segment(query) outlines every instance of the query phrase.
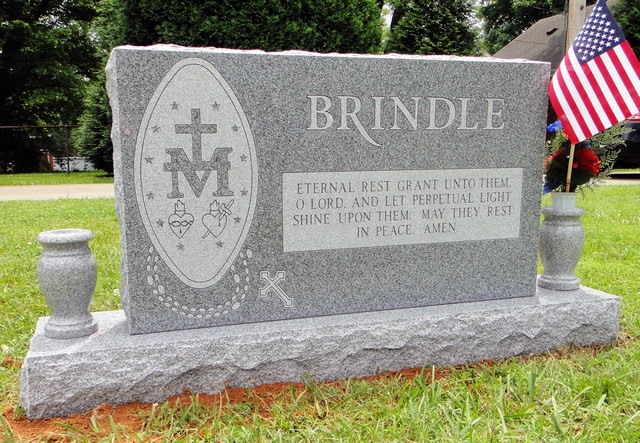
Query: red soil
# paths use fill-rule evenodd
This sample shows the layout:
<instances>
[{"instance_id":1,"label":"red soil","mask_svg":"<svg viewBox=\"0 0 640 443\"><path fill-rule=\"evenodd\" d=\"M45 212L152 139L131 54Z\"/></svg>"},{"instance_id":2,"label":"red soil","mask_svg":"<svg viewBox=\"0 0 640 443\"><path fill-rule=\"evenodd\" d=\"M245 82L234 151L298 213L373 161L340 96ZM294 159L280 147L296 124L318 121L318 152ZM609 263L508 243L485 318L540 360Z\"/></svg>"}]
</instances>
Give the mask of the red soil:
<instances>
[{"instance_id":1,"label":"red soil","mask_svg":"<svg viewBox=\"0 0 640 443\"><path fill-rule=\"evenodd\" d=\"M110 417L121 427L125 428L130 435L143 431L144 422L142 417L148 415L152 408L153 404L134 403L117 406L101 405L86 413L73 415L63 418L41 419L30 420L23 416L18 418L12 408L8 408L1 414L18 441L33 442L72 442L72 438L67 436L67 429L74 429L80 435L84 434L90 439L98 439L107 437L111 431ZM220 394L212 395L199 394L196 399L201 405L218 407L236 403L249 403L265 417L269 416L272 405L277 402L282 402L291 397L291 392L298 393L303 391L306 386L302 383L278 383L259 386L250 389L242 388L229 388ZM367 380L400 378L410 380L425 370L419 368L389 372L365 378ZM179 402L182 407L188 406L195 398L188 392L181 395L172 397L167 400L171 406ZM444 369L435 369L435 378L439 379L449 372ZM96 432L92 423L96 423L101 431ZM328 384L341 382L326 382ZM426 374L431 375L430 369Z\"/></svg>"}]
</instances>

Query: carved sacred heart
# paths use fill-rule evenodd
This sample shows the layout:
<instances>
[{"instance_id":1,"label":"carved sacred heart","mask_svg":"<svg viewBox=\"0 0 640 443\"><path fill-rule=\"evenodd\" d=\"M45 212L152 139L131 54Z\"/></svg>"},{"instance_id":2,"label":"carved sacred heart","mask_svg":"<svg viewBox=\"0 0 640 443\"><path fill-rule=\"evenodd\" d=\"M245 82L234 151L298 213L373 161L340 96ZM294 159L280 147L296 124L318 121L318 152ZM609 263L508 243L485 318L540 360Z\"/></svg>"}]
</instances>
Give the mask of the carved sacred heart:
<instances>
[{"instance_id":1,"label":"carved sacred heart","mask_svg":"<svg viewBox=\"0 0 640 443\"><path fill-rule=\"evenodd\" d=\"M170 227L173 232L177 237L182 238L192 225L193 225L194 219L193 215L188 213L184 213L181 215L175 213L170 215L168 220Z\"/></svg>"},{"instance_id":2,"label":"carved sacred heart","mask_svg":"<svg viewBox=\"0 0 640 443\"><path fill-rule=\"evenodd\" d=\"M169 225L172 231L178 238L182 238L184 235L194 223L194 218L192 214L186 212L184 203L179 199L174 205L174 213L171 214L168 219Z\"/></svg>"}]
</instances>

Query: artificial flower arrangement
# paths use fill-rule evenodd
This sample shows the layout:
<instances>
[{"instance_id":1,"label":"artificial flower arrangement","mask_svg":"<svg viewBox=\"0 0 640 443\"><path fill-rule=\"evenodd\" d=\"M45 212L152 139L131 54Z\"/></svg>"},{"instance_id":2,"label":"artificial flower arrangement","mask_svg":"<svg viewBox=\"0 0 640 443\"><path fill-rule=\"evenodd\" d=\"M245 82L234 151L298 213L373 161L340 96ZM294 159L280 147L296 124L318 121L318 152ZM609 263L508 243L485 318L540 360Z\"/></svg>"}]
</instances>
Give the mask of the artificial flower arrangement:
<instances>
[{"instance_id":1,"label":"artificial flower arrangement","mask_svg":"<svg viewBox=\"0 0 640 443\"><path fill-rule=\"evenodd\" d=\"M571 173L569 192L574 192L579 189L590 186L609 175L623 143L622 134L627 132L623 124L619 124L610 129L575 145ZM569 161L571 144L562 130L561 122L557 121L546 128L554 134L548 143L548 155L544 163L544 179L543 194L554 191L565 191L569 165Z\"/></svg>"}]
</instances>

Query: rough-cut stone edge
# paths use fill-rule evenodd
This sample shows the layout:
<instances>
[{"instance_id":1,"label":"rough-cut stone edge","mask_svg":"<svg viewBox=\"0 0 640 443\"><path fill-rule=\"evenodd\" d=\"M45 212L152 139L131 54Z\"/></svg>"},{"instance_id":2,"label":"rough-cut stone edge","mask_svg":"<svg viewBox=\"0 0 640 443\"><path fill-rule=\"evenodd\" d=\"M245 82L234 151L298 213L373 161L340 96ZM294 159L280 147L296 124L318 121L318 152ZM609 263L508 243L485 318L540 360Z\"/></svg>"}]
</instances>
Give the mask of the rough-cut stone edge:
<instances>
[{"instance_id":1,"label":"rough-cut stone edge","mask_svg":"<svg viewBox=\"0 0 640 443\"><path fill-rule=\"evenodd\" d=\"M98 332L88 337L65 340L48 339L43 335L46 317L40 319L23 364L21 376L21 403L29 418L53 417L85 412L103 403L158 402L187 390L196 393L219 393L226 387L248 386L277 382L297 382L307 378L319 381L368 376L384 371L433 365L444 366L519 355L538 354L570 344L581 345L606 344L616 340L619 324L620 302L618 297L583 286L580 290L563 292L539 289L535 297L396 310L138 335L129 335L123 310L93 313L99 325Z\"/></svg>"}]
</instances>

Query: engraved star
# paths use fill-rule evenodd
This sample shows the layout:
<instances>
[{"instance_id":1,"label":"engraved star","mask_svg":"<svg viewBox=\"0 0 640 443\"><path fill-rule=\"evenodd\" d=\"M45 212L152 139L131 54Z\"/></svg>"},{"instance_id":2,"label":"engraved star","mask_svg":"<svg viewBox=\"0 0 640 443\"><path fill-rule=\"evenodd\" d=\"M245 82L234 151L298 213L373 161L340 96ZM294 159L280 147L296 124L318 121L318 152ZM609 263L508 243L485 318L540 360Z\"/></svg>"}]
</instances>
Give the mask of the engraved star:
<instances>
[{"instance_id":1,"label":"engraved star","mask_svg":"<svg viewBox=\"0 0 640 443\"><path fill-rule=\"evenodd\" d=\"M185 247L184 245L180 243L180 244L177 245L177 249L181 251L184 251Z\"/></svg>"},{"instance_id":2,"label":"engraved star","mask_svg":"<svg viewBox=\"0 0 640 443\"><path fill-rule=\"evenodd\" d=\"M222 248L224 244L223 243L222 241L218 241L216 244L218 248Z\"/></svg>"},{"instance_id":3,"label":"engraved star","mask_svg":"<svg viewBox=\"0 0 640 443\"><path fill-rule=\"evenodd\" d=\"M214 111L218 111L220 107L220 106L221 105L216 102L215 102L212 104L211 105Z\"/></svg>"},{"instance_id":4,"label":"engraved star","mask_svg":"<svg viewBox=\"0 0 640 443\"><path fill-rule=\"evenodd\" d=\"M239 128L237 124L234 124L231 128L234 132L238 132L239 130Z\"/></svg>"},{"instance_id":5,"label":"engraved star","mask_svg":"<svg viewBox=\"0 0 640 443\"><path fill-rule=\"evenodd\" d=\"M243 162L246 162L247 160L247 155L243 154L240 156L240 160Z\"/></svg>"},{"instance_id":6,"label":"engraved star","mask_svg":"<svg viewBox=\"0 0 640 443\"><path fill-rule=\"evenodd\" d=\"M171 109L174 110L178 110L178 106L179 106L177 102L174 101L171 106Z\"/></svg>"},{"instance_id":7,"label":"engraved star","mask_svg":"<svg viewBox=\"0 0 640 443\"><path fill-rule=\"evenodd\" d=\"M241 196L243 196L243 197L248 195L248 190L244 189L242 190L241 191Z\"/></svg>"},{"instance_id":8,"label":"engraved star","mask_svg":"<svg viewBox=\"0 0 640 443\"><path fill-rule=\"evenodd\" d=\"M148 200L153 200L155 196L155 194L151 191L147 193L146 196Z\"/></svg>"},{"instance_id":9,"label":"engraved star","mask_svg":"<svg viewBox=\"0 0 640 443\"><path fill-rule=\"evenodd\" d=\"M152 164L154 159L154 157L147 156L148 157L145 157L146 164L147 163Z\"/></svg>"},{"instance_id":10,"label":"engraved star","mask_svg":"<svg viewBox=\"0 0 640 443\"><path fill-rule=\"evenodd\" d=\"M164 221L162 219L158 219L156 222L157 226L161 228L164 226Z\"/></svg>"},{"instance_id":11,"label":"engraved star","mask_svg":"<svg viewBox=\"0 0 640 443\"><path fill-rule=\"evenodd\" d=\"M153 133L158 133L160 129L160 126L156 125L155 124L152 128Z\"/></svg>"},{"instance_id":12,"label":"engraved star","mask_svg":"<svg viewBox=\"0 0 640 443\"><path fill-rule=\"evenodd\" d=\"M241 222L241 218L238 216L237 215L234 219L235 223L238 224Z\"/></svg>"}]
</instances>

